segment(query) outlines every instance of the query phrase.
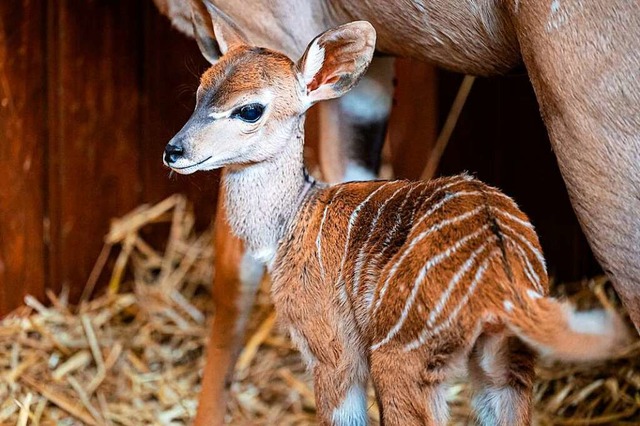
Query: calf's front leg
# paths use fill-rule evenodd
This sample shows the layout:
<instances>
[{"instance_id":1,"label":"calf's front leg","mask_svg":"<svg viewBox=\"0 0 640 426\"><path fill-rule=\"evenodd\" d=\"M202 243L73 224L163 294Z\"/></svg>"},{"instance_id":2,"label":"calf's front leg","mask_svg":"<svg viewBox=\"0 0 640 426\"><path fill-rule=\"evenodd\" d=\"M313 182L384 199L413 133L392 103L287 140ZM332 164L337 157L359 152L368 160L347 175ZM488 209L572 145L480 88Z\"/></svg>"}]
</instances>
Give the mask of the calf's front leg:
<instances>
[{"instance_id":1,"label":"calf's front leg","mask_svg":"<svg viewBox=\"0 0 640 426\"><path fill-rule=\"evenodd\" d=\"M290 324L289 329L292 341L297 346L308 366L313 373L317 415L320 424L335 426L364 426L368 424L366 388L369 372L369 367L362 341L357 336L354 325L340 319L331 305L325 303L305 304L306 309L288 306L304 298L303 294L278 295L276 290L274 301L286 323ZM327 301L332 297L318 294L318 300Z\"/></svg>"}]
</instances>

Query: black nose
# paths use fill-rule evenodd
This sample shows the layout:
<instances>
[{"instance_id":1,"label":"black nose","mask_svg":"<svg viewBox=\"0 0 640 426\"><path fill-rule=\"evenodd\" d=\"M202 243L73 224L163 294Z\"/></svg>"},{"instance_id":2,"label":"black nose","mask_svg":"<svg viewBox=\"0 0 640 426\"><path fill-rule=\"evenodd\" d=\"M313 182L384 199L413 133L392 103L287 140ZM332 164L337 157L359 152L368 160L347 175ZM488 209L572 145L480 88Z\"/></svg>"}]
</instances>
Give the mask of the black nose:
<instances>
[{"instance_id":1,"label":"black nose","mask_svg":"<svg viewBox=\"0 0 640 426\"><path fill-rule=\"evenodd\" d=\"M184 153L184 149L181 145L176 145L168 144L165 149L164 157L166 164L171 164L177 161L181 157L182 157Z\"/></svg>"}]
</instances>

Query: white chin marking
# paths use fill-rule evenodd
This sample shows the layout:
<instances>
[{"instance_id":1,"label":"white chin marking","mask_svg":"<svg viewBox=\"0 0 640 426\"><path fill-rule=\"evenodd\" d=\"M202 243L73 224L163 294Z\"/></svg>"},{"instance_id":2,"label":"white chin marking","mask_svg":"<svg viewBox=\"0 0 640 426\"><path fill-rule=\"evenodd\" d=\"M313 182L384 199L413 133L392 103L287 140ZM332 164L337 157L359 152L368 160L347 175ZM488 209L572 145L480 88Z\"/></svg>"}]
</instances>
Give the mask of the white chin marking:
<instances>
[{"instance_id":1,"label":"white chin marking","mask_svg":"<svg viewBox=\"0 0 640 426\"><path fill-rule=\"evenodd\" d=\"M197 171L203 171L212 170L217 168L215 163L211 157L199 161L195 162L190 161L191 165L186 161L181 161L178 163L173 164L169 166L176 173L185 175L193 173Z\"/></svg>"},{"instance_id":2,"label":"white chin marking","mask_svg":"<svg viewBox=\"0 0 640 426\"><path fill-rule=\"evenodd\" d=\"M175 172L179 174L186 175L194 173L198 171L204 170L208 170L207 169L204 163L202 164L195 164L191 166L185 165L184 166L176 165L171 166L171 169Z\"/></svg>"},{"instance_id":3,"label":"white chin marking","mask_svg":"<svg viewBox=\"0 0 640 426\"><path fill-rule=\"evenodd\" d=\"M176 173L183 175L186 175L194 173L194 172L198 170L194 167L182 168L180 169L172 167L170 169Z\"/></svg>"}]
</instances>

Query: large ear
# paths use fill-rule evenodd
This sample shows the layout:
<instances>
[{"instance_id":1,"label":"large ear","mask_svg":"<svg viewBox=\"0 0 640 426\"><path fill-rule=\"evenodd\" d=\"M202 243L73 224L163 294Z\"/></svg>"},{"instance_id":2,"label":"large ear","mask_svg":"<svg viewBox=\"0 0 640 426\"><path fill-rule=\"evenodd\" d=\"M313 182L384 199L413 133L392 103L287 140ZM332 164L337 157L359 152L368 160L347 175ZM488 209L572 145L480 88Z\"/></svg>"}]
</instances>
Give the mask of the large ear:
<instances>
[{"instance_id":1,"label":"large ear","mask_svg":"<svg viewBox=\"0 0 640 426\"><path fill-rule=\"evenodd\" d=\"M298 63L298 68L306 88L307 103L310 105L319 101L339 97L354 87L367 69L372 58L375 48L376 35L375 30L369 22L363 21L356 21L327 31L315 38L309 45L306 51Z\"/></svg>"},{"instance_id":2,"label":"large ear","mask_svg":"<svg viewBox=\"0 0 640 426\"><path fill-rule=\"evenodd\" d=\"M200 50L205 59L212 64L216 63L222 54L216 40L212 21L203 1L201 0L191 0L191 21L193 29L193 34Z\"/></svg>"},{"instance_id":3,"label":"large ear","mask_svg":"<svg viewBox=\"0 0 640 426\"><path fill-rule=\"evenodd\" d=\"M204 4L210 16L213 26L215 36L223 56L228 51L235 47L249 44L247 37L233 21L232 19L221 10L213 4L211 0L204 0Z\"/></svg>"},{"instance_id":4,"label":"large ear","mask_svg":"<svg viewBox=\"0 0 640 426\"><path fill-rule=\"evenodd\" d=\"M216 62L222 54L235 47L248 44L248 40L244 34L226 14L217 7L209 0L191 0L193 29L196 40L203 56L212 64Z\"/></svg>"}]
</instances>

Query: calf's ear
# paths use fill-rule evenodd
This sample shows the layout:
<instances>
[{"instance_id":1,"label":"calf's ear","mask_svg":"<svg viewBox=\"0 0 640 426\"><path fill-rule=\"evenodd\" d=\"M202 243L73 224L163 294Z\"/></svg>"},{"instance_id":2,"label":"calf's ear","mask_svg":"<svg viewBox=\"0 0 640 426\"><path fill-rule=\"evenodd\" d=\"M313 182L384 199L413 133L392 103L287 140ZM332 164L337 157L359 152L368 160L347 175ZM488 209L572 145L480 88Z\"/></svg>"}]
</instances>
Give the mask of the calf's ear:
<instances>
[{"instance_id":1,"label":"calf's ear","mask_svg":"<svg viewBox=\"0 0 640 426\"><path fill-rule=\"evenodd\" d=\"M303 83L306 87L306 101L309 106L316 102L339 97L354 87L366 71L371 61L375 49L376 33L372 25L365 21L356 21L329 30L316 37L309 45L297 65Z\"/></svg>"}]
</instances>

